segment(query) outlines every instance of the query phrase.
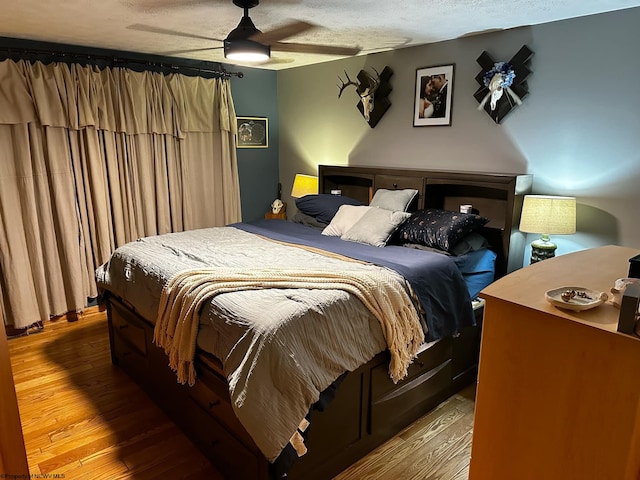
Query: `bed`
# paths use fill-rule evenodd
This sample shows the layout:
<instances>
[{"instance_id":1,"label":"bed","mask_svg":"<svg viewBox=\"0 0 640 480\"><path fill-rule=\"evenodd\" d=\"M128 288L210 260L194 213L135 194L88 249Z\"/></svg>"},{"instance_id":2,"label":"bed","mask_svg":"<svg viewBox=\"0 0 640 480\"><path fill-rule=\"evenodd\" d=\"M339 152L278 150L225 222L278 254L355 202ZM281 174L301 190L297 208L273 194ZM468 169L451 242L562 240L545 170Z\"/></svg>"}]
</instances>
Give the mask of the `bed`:
<instances>
[{"instance_id":1,"label":"bed","mask_svg":"<svg viewBox=\"0 0 640 480\"><path fill-rule=\"evenodd\" d=\"M350 210L380 216L380 209L368 207L383 199L403 198L403 192L416 192L402 209L409 213L387 213L410 237L409 220L428 211L457 212L461 204L470 205L482 222L473 229L491 247L449 256L402 239L392 224L395 237L386 237L382 248L370 239L371 228L349 228L340 235L322 235L324 230L298 221L269 220L142 239L119 248L110 261L98 270L98 279L107 307L112 358L159 404L225 475L231 478L330 478L475 379L482 317L482 304L472 300L483 285L517 267L523 255L523 241L515 229L523 195L530 190L531 176L323 165L319 167L320 193L354 200ZM174 357L153 326L169 324L184 301L183 311L194 312L190 333ZM337 226L347 209L342 207L327 225ZM407 327L394 332L396 322ZM215 297L200 293L209 292L216 287ZM183 373L179 384L174 369Z\"/></svg>"}]
</instances>

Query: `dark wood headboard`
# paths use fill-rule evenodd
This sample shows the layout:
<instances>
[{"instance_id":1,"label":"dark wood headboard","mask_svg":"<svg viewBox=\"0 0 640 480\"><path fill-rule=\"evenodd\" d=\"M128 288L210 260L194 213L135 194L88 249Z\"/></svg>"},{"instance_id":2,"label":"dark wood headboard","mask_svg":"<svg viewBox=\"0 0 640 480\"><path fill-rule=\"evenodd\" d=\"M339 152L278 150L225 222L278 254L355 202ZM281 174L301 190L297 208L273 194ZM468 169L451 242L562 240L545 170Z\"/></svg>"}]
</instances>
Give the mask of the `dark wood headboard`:
<instances>
[{"instance_id":1,"label":"dark wood headboard","mask_svg":"<svg viewBox=\"0 0 640 480\"><path fill-rule=\"evenodd\" d=\"M486 237L497 254L496 267L496 279L522 266L525 241L524 235L517 230L524 195L530 193L533 175L525 174L510 174L392 168L359 166L343 166L319 165L319 193L331 193L339 190L342 195L351 197L368 204L377 189L396 189L413 188L420 191L415 209L428 208L439 208L458 212L461 204L472 204L474 212L490 219L481 233Z\"/></svg>"}]
</instances>

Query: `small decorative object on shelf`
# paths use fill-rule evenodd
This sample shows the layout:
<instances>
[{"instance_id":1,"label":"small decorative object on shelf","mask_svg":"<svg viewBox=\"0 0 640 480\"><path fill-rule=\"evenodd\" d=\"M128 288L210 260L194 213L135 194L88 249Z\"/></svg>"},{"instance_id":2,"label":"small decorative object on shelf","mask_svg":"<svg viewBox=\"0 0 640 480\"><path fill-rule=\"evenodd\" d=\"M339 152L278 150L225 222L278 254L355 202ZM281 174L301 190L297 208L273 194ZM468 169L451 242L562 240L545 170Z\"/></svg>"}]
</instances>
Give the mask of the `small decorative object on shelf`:
<instances>
[{"instance_id":1,"label":"small decorative object on shelf","mask_svg":"<svg viewBox=\"0 0 640 480\"><path fill-rule=\"evenodd\" d=\"M281 219L286 220L286 204L281 199L277 198L272 202L271 207L271 211L265 214L265 219Z\"/></svg>"},{"instance_id":2,"label":"small decorative object on shelf","mask_svg":"<svg viewBox=\"0 0 640 480\"><path fill-rule=\"evenodd\" d=\"M634 278L628 277L630 278L620 278L615 281L613 287L611 287L610 291L612 295L609 301L611 304L617 308L621 308L622 299L626 289L629 284L636 283L640 285L640 279Z\"/></svg>"},{"instance_id":3,"label":"small decorative object on shelf","mask_svg":"<svg viewBox=\"0 0 640 480\"><path fill-rule=\"evenodd\" d=\"M636 335L640 334L639 310L640 300L640 283L632 283L627 285L623 295L620 308L620 312L617 331L632 335Z\"/></svg>"}]
</instances>

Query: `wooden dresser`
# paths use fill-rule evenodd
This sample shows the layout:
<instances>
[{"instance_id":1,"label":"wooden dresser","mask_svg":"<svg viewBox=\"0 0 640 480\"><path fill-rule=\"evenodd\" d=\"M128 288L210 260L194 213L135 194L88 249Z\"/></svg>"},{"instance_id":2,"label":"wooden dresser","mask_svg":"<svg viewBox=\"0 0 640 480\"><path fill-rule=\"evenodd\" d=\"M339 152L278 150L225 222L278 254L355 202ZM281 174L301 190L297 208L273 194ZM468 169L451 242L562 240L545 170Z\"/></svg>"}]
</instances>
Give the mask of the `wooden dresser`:
<instances>
[{"instance_id":1,"label":"wooden dresser","mask_svg":"<svg viewBox=\"0 0 640 480\"><path fill-rule=\"evenodd\" d=\"M24 442L11 365L2 311L0 307L0 327L2 331L0 335L0 478L6 478L2 475L7 475L7 478L30 478Z\"/></svg>"},{"instance_id":2,"label":"wooden dresser","mask_svg":"<svg viewBox=\"0 0 640 480\"><path fill-rule=\"evenodd\" d=\"M640 338L617 332L619 310L607 303L583 312L561 310L546 302L544 292L552 288L575 285L609 293L616 279L628 276L629 259L638 253L637 249L614 246L605 246L552 258L511 273L486 288L481 294L485 303L470 473L470 480L531 479L640 480Z\"/></svg>"}]
</instances>

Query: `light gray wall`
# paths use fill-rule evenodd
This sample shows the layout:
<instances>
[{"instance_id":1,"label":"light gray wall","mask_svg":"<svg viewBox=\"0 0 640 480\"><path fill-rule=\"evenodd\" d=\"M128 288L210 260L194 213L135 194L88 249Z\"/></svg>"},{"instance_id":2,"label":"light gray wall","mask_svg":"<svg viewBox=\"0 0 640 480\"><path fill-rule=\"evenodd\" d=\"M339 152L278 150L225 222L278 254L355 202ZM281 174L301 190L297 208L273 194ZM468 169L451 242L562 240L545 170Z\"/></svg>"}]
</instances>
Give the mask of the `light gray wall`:
<instances>
[{"instance_id":1,"label":"light gray wall","mask_svg":"<svg viewBox=\"0 0 640 480\"><path fill-rule=\"evenodd\" d=\"M279 165L284 199L294 204L288 196L295 173L316 174L318 164L349 164L520 173L533 173L534 193L577 196L577 235L555 237L559 254L600 245L615 244L640 248L640 226L637 209L640 205L640 97L638 90L640 63L637 47L640 43L640 7L622 11L458 39L441 43L364 56L278 72L278 98L280 125ZM512 112L498 125L484 112L478 110L473 94L478 87L475 77L481 70L475 59L485 50L497 61L508 61L524 44L535 52L530 63L529 94L522 105ZM412 127L416 68L454 63L452 126ZM337 77L346 70L353 79L361 68L375 67L379 72L387 64L393 71L391 100L392 106L373 130L368 126L355 107L358 99L352 88L337 99ZM527 265L530 252L528 248L524 257ZM528 243L536 238L529 234Z\"/></svg>"}]
</instances>

